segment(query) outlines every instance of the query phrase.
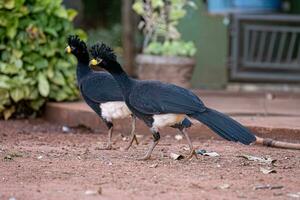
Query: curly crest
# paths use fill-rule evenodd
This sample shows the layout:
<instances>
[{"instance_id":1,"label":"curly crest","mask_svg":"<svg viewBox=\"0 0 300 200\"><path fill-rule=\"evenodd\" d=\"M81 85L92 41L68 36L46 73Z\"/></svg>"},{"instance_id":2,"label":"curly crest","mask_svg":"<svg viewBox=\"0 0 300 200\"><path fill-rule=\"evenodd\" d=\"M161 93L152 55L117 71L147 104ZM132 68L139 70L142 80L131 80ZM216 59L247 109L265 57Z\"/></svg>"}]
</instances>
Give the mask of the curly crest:
<instances>
[{"instance_id":1,"label":"curly crest","mask_svg":"<svg viewBox=\"0 0 300 200\"><path fill-rule=\"evenodd\" d=\"M111 48L107 45L101 42L102 43L98 43L92 46L90 52L93 58L100 58L104 60L109 60L116 61L116 56L112 48Z\"/></svg>"},{"instance_id":2,"label":"curly crest","mask_svg":"<svg viewBox=\"0 0 300 200\"><path fill-rule=\"evenodd\" d=\"M77 48L81 50L86 50L87 48L86 43L81 40L80 39L78 35L69 35L67 41L69 46L71 46Z\"/></svg>"}]
</instances>

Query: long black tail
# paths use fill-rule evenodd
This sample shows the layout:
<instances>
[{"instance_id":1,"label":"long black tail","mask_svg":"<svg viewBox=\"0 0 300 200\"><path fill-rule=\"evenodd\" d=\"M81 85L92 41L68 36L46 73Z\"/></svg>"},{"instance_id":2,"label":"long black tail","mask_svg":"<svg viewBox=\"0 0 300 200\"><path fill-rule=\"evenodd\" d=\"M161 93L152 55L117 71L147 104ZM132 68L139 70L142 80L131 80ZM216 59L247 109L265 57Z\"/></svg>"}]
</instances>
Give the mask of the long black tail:
<instances>
[{"instance_id":1,"label":"long black tail","mask_svg":"<svg viewBox=\"0 0 300 200\"><path fill-rule=\"evenodd\" d=\"M239 123L228 116L215 110L209 108L204 112L198 113L190 115L190 117L194 118L208 126L211 129L219 135L225 139L230 141L239 142L248 145L256 141L256 137L245 127Z\"/></svg>"}]
</instances>

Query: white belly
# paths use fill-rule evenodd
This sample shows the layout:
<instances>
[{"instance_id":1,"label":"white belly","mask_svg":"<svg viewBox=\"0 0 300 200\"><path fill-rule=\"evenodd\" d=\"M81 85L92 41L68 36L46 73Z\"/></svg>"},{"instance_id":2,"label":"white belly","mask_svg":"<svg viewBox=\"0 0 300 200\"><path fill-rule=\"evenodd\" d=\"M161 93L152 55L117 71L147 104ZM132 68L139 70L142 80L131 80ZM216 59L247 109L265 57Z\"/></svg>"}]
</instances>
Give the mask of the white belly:
<instances>
[{"instance_id":1,"label":"white belly","mask_svg":"<svg viewBox=\"0 0 300 200\"><path fill-rule=\"evenodd\" d=\"M154 115L153 117L154 121L152 125L153 127L158 128L169 126L171 126L180 123L184 120L185 116L184 114L161 114L159 115Z\"/></svg>"},{"instance_id":2,"label":"white belly","mask_svg":"<svg viewBox=\"0 0 300 200\"><path fill-rule=\"evenodd\" d=\"M116 101L114 102L108 102L100 104L100 107L102 111L102 117L108 121L112 121L114 119L122 119L130 116L131 115L131 111L130 111L125 103L125 102L120 101Z\"/></svg>"}]
</instances>

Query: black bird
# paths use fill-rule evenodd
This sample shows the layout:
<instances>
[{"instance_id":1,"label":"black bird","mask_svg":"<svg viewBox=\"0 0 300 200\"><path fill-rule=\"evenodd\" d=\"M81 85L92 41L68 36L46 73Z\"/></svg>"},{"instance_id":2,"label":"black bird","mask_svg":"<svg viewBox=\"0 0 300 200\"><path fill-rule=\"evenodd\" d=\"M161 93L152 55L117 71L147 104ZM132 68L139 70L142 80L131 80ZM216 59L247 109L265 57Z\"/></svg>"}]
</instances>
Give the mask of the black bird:
<instances>
[{"instance_id":1,"label":"black bird","mask_svg":"<svg viewBox=\"0 0 300 200\"><path fill-rule=\"evenodd\" d=\"M225 139L230 141L239 142L248 145L256 141L256 137L246 128L239 123L228 116L205 106L201 100L192 92L184 88L179 87L175 85L163 83L158 81L150 81L136 80L129 77L117 61L114 53L109 47L102 43L92 46L91 51L92 58L90 62L90 66L99 66L110 72L119 85L124 96L126 104L135 116L144 121L151 131L153 135L153 142L146 154L146 155L140 159L146 159L150 158L152 151L160 139L159 128L166 126L172 126L179 129L185 136L191 149L191 155L195 154L192 144L185 129L191 125L187 117L193 118L205 124L216 133Z\"/></svg>"},{"instance_id":2,"label":"black bird","mask_svg":"<svg viewBox=\"0 0 300 200\"><path fill-rule=\"evenodd\" d=\"M68 37L68 45L65 49L67 53L71 53L76 56L78 61L77 70L77 83L83 98L85 101L96 113L105 123L108 128L108 141L107 146L102 149L108 150L112 148L112 143L111 141L113 129L113 120L125 118L132 115L132 123L131 138L129 143L125 149L129 149L134 139L138 143L134 132L135 130L135 118L124 102L122 93L118 85L112 76L108 73L103 71L101 72L96 72L92 70L89 66L89 53L85 42L81 41L78 36L72 35Z\"/></svg>"}]
</instances>

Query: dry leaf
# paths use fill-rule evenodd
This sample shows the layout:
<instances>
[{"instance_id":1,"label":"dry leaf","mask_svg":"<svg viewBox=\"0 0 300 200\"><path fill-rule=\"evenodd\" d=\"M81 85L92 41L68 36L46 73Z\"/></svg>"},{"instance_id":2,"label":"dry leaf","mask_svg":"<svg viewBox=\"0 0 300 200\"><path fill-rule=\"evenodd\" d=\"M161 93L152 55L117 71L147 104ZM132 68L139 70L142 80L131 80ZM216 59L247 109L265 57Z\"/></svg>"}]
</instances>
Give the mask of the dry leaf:
<instances>
[{"instance_id":1,"label":"dry leaf","mask_svg":"<svg viewBox=\"0 0 300 200\"><path fill-rule=\"evenodd\" d=\"M172 153L170 153L170 157L174 160L180 160L184 158L184 156L178 154Z\"/></svg>"},{"instance_id":2,"label":"dry leaf","mask_svg":"<svg viewBox=\"0 0 300 200\"><path fill-rule=\"evenodd\" d=\"M258 157L244 154L237 157L241 157L244 158L250 161L254 161L267 164L273 164L277 161L275 159L262 157Z\"/></svg>"},{"instance_id":3,"label":"dry leaf","mask_svg":"<svg viewBox=\"0 0 300 200\"><path fill-rule=\"evenodd\" d=\"M178 134L176 136L175 134L175 139L178 140L178 141L183 139L183 136Z\"/></svg>"},{"instance_id":4,"label":"dry leaf","mask_svg":"<svg viewBox=\"0 0 300 200\"><path fill-rule=\"evenodd\" d=\"M220 185L219 188L223 190L225 189L229 189L230 188L230 184L222 184L224 185Z\"/></svg>"},{"instance_id":5,"label":"dry leaf","mask_svg":"<svg viewBox=\"0 0 300 200\"><path fill-rule=\"evenodd\" d=\"M204 155L205 156L216 157L221 156L216 152L207 152L206 150L202 149L198 149L194 152L196 152L196 154Z\"/></svg>"},{"instance_id":6,"label":"dry leaf","mask_svg":"<svg viewBox=\"0 0 300 200\"><path fill-rule=\"evenodd\" d=\"M277 173L278 172L274 169L265 168L261 167L260 170L263 174Z\"/></svg>"},{"instance_id":7,"label":"dry leaf","mask_svg":"<svg viewBox=\"0 0 300 200\"><path fill-rule=\"evenodd\" d=\"M207 152L202 155L213 157L216 157L221 156L216 152Z\"/></svg>"},{"instance_id":8,"label":"dry leaf","mask_svg":"<svg viewBox=\"0 0 300 200\"><path fill-rule=\"evenodd\" d=\"M156 163L151 165L150 164L149 168L155 168L159 165Z\"/></svg>"},{"instance_id":9,"label":"dry leaf","mask_svg":"<svg viewBox=\"0 0 300 200\"><path fill-rule=\"evenodd\" d=\"M265 189L271 189L272 190L277 189L281 189L284 187L281 185L277 185L273 186L268 184L269 185L259 185L254 187L254 190Z\"/></svg>"}]
</instances>

